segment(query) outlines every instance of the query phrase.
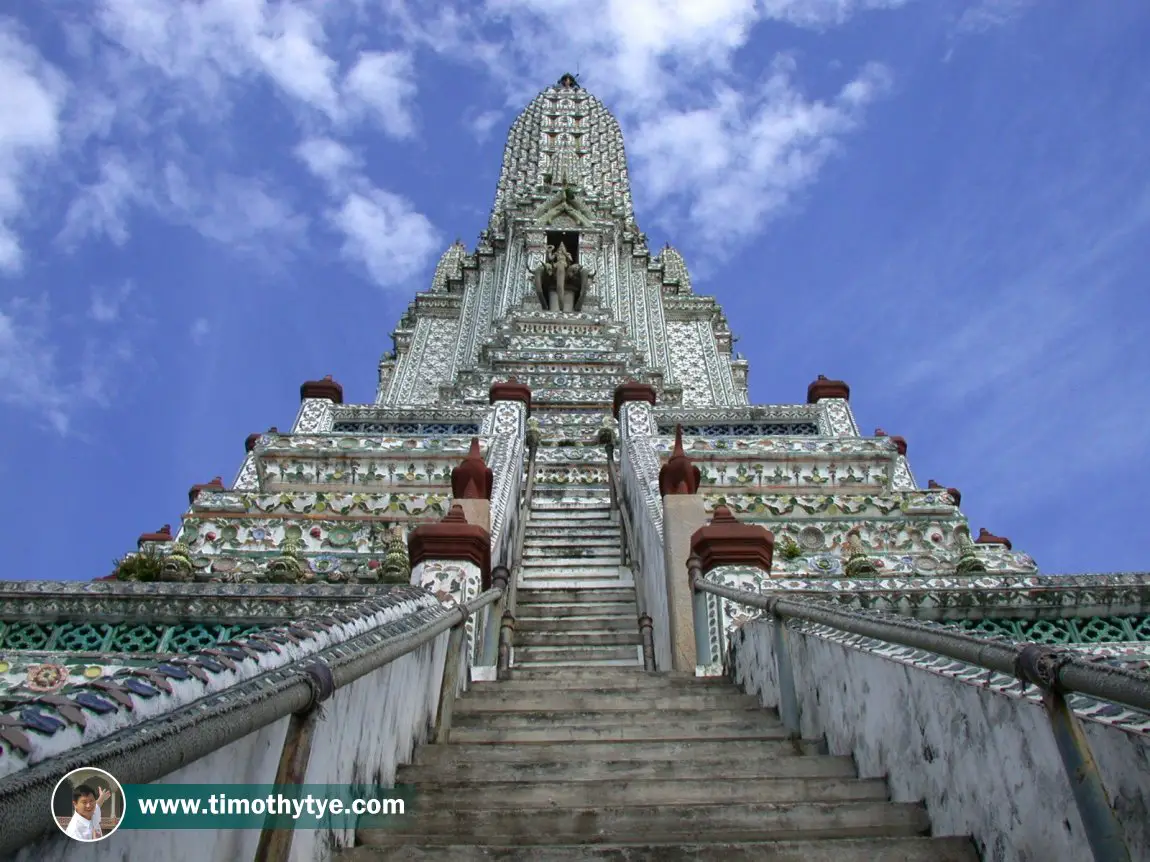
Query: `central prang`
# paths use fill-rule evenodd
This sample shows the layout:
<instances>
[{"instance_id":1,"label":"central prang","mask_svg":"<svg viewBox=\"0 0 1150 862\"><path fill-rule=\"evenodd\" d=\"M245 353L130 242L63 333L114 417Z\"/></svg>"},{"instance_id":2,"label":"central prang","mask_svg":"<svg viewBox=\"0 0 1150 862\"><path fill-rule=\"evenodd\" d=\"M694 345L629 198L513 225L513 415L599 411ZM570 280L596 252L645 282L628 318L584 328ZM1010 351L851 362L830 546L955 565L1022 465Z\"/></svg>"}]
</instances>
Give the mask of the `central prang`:
<instances>
[{"instance_id":1,"label":"central prang","mask_svg":"<svg viewBox=\"0 0 1150 862\"><path fill-rule=\"evenodd\" d=\"M578 234L572 232L548 233L546 250L543 261L532 271L536 293L543 310L573 312L579 311L591 276L585 267L578 262Z\"/></svg>"}]
</instances>

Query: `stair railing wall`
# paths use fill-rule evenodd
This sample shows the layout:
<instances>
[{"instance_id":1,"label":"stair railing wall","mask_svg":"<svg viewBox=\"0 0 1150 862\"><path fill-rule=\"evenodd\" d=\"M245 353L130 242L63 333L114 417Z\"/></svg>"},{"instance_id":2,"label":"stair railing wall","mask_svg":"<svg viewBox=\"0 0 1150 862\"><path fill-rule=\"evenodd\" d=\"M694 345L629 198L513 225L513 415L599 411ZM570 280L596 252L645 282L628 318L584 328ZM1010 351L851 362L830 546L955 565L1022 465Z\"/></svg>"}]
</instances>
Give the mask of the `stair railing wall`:
<instances>
[{"instance_id":1,"label":"stair railing wall","mask_svg":"<svg viewBox=\"0 0 1150 862\"><path fill-rule=\"evenodd\" d=\"M1069 858L1114 862L1150 858L1150 828L1143 814L1150 803L1150 773L1147 769L1150 675L1112 664L1099 664L1069 650L981 638L889 612L852 610L823 601L751 594L704 579L696 556L688 564L698 611L708 594L766 612L733 634L726 659L736 681L758 692L766 706L775 707L793 737L826 738L830 753L854 755L862 776L887 775L895 797L927 801L938 834L972 834L983 852L1007 842L1006 855L994 853L994 859ZM707 633L696 629L700 652ZM1118 806L1112 802L1107 783L1117 792ZM1060 761L1061 770L1043 768ZM1078 817L1061 819L1072 809ZM1013 812L1027 812L1023 822Z\"/></svg>"},{"instance_id":2,"label":"stair railing wall","mask_svg":"<svg viewBox=\"0 0 1150 862\"><path fill-rule=\"evenodd\" d=\"M523 463L528 433L526 424L527 414L526 405L517 401L497 401L492 407L485 430L492 438L487 460L493 474L491 506L491 563L494 571L496 567L513 570L521 553L524 510L519 504L524 486ZM497 661L497 652L502 618L509 589L499 601L489 606L477 621L482 627L482 634L477 638L472 660L473 667L495 668ZM490 675L479 671L474 675L480 679Z\"/></svg>"},{"instance_id":3,"label":"stair railing wall","mask_svg":"<svg viewBox=\"0 0 1150 862\"><path fill-rule=\"evenodd\" d=\"M296 660L200 698L149 720L149 734L115 734L86 743L35 763L0 780L0 857L26 862L47 858L88 859L87 850L78 844L64 857L59 854L59 832L46 803L61 775L81 767L101 768L125 784L170 783L204 783L209 775L228 784L227 769L244 771L229 780L272 784L276 775L294 777L301 783L334 784L349 782L348 769L365 756L379 764L411 755L401 741L413 746L429 728L432 738L447 740L457 687L454 683L463 658L466 620L500 598L504 590L493 587L465 604L409 605L401 615ZM282 862L289 858L292 841L306 846L296 855L312 857L324 833L287 830L286 836L242 837L243 852L229 858L252 858L258 849L264 862ZM119 845L149 858L158 855L180 862L204 858L201 844L130 831L123 837L140 845ZM268 739L284 739L279 760L258 759L277 768L265 776L252 774L253 759L232 747L252 738L262 753ZM344 737L352 718L367 720L376 731ZM353 716L351 702L385 704L368 715ZM349 738L356 738L362 750L332 752ZM389 665L402 660L405 664L398 674L381 677ZM381 682L397 685L397 691L377 690ZM384 765L382 782L395 780ZM423 691L403 690L422 681ZM362 611L375 612L374 602L368 601Z\"/></svg>"},{"instance_id":4,"label":"stair railing wall","mask_svg":"<svg viewBox=\"0 0 1150 862\"><path fill-rule=\"evenodd\" d=\"M642 592L641 605L651 619L654 660L656 667L669 670L672 666L668 602L665 577L665 561L663 535L663 510L658 481L660 462L652 441L657 434L657 426L651 405L640 400L621 404L619 415L620 439L621 509L626 509L633 542L632 564L641 572L635 591Z\"/></svg>"},{"instance_id":5,"label":"stair railing wall","mask_svg":"<svg viewBox=\"0 0 1150 862\"><path fill-rule=\"evenodd\" d=\"M495 661L497 679L509 679L513 655L513 643L518 582L521 576L525 532L535 485L536 459L540 437L538 431L530 428L526 434L527 451L526 480L518 517L509 583L499 616L499 627Z\"/></svg>"},{"instance_id":6,"label":"stair railing wall","mask_svg":"<svg viewBox=\"0 0 1150 862\"><path fill-rule=\"evenodd\" d=\"M607 460L607 468L612 508L619 512L621 531L621 559L632 573L637 599L637 619L641 640L645 671L654 671L658 669L655 656L653 620L647 611L646 595L647 591L643 583L644 573L641 566L637 564L638 551L635 545L634 533L627 507L621 504L620 482L614 456L615 448L615 437L613 431L607 429L600 432L600 442L604 444Z\"/></svg>"}]
</instances>

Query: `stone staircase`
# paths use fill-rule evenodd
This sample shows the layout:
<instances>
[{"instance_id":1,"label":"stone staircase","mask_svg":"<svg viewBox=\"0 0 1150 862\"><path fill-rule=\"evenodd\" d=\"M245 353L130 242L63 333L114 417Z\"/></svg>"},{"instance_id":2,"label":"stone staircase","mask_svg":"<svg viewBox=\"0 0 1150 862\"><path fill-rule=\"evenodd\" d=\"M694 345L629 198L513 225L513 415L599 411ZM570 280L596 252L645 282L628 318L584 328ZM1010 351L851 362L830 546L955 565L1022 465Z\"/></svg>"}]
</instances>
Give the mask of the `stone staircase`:
<instances>
[{"instance_id":1,"label":"stone staircase","mask_svg":"<svg viewBox=\"0 0 1150 862\"><path fill-rule=\"evenodd\" d=\"M538 488L533 497L524 533L523 566L517 593L513 667L530 667L566 665L643 665L634 581L621 556L621 532L617 513L612 512L608 487L594 486L577 490Z\"/></svg>"},{"instance_id":2,"label":"stone staircase","mask_svg":"<svg viewBox=\"0 0 1150 862\"><path fill-rule=\"evenodd\" d=\"M774 712L765 710L729 682L676 673L648 673L632 668L519 668L511 681L475 684L457 703L450 744L421 746L412 765L401 768L396 782L416 787L415 809L379 828L360 828L355 848L339 853L340 862L383 860L433 862L603 860L669 862L676 860L769 860L783 862L978 862L972 843L964 838L929 838L930 822L922 805L890 802L884 780L858 778L850 758L816 754L811 746L790 741Z\"/></svg>"}]
</instances>

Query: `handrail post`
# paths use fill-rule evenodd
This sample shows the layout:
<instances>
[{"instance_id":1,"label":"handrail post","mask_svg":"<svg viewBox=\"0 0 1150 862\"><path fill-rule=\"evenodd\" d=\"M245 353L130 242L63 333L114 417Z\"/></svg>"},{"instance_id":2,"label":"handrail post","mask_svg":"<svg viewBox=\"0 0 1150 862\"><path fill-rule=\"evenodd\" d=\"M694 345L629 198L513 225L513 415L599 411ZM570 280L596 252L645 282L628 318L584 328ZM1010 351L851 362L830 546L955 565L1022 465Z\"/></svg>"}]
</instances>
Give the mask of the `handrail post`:
<instances>
[{"instance_id":1,"label":"handrail post","mask_svg":"<svg viewBox=\"0 0 1150 862\"><path fill-rule=\"evenodd\" d=\"M651 616L646 613L641 613L638 619L644 663L644 669L648 672L655 672L656 666L653 638L653 624Z\"/></svg>"},{"instance_id":2,"label":"handrail post","mask_svg":"<svg viewBox=\"0 0 1150 862\"><path fill-rule=\"evenodd\" d=\"M466 606L460 605L459 609L463 616L450 630L446 655L438 701L436 718L431 741L437 744L445 744L449 741L455 701L460 679L461 669L464 662L464 646L466 631L466 622L470 615Z\"/></svg>"},{"instance_id":3,"label":"handrail post","mask_svg":"<svg viewBox=\"0 0 1150 862\"><path fill-rule=\"evenodd\" d=\"M689 582L692 593L693 614L696 651L696 662L698 667L703 668L711 665L711 654L708 631L707 606L706 594L697 586L702 580L701 561L697 554L691 554L688 560L688 568Z\"/></svg>"},{"instance_id":4,"label":"handrail post","mask_svg":"<svg viewBox=\"0 0 1150 862\"><path fill-rule=\"evenodd\" d=\"M796 689L793 664L791 659L789 639L785 619L776 613L772 607L770 611L773 625L773 641L779 697L778 709L780 718L791 739L801 739L801 711Z\"/></svg>"},{"instance_id":5,"label":"handrail post","mask_svg":"<svg viewBox=\"0 0 1150 862\"><path fill-rule=\"evenodd\" d=\"M1021 649L1016 666L1016 676L1039 687L1043 694L1043 702L1049 717L1054 738L1095 862L1130 862L1131 857L1088 742L1078 720L1066 701L1058 681L1058 670L1067 657L1064 653L1040 645L1028 644Z\"/></svg>"},{"instance_id":6,"label":"handrail post","mask_svg":"<svg viewBox=\"0 0 1150 862\"><path fill-rule=\"evenodd\" d=\"M480 664L485 667L492 667L497 663L500 622L507 603L508 593L509 572L506 566L501 565L491 568L491 588L501 590L500 598L486 609L483 631L483 638Z\"/></svg>"},{"instance_id":7,"label":"handrail post","mask_svg":"<svg viewBox=\"0 0 1150 862\"><path fill-rule=\"evenodd\" d=\"M299 794L299 786L305 782L317 722L322 715L321 704L334 693L336 686L331 667L320 658L305 667L305 676L312 689L312 700L304 709L291 714L273 785ZM259 837L254 862L285 862L289 858L294 830L274 828L275 815L269 814Z\"/></svg>"},{"instance_id":8,"label":"handrail post","mask_svg":"<svg viewBox=\"0 0 1150 862\"><path fill-rule=\"evenodd\" d=\"M502 616L500 625L497 672L497 680L501 681L510 679L510 665L512 654L513 639L515 626L515 617L510 611L505 611Z\"/></svg>"}]
</instances>

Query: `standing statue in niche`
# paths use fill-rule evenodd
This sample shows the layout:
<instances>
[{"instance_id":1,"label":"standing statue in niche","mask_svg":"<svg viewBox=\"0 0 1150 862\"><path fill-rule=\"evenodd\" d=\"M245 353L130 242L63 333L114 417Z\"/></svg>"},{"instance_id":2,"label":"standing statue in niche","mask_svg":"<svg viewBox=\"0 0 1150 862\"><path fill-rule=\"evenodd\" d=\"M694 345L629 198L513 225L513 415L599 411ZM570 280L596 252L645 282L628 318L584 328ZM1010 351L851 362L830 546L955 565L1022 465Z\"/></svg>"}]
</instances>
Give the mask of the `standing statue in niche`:
<instances>
[{"instance_id":1,"label":"standing statue in niche","mask_svg":"<svg viewBox=\"0 0 1150 862\"><path fill-rule=\"evenodd\" d=\"M564 244L560 243L555 246L548 246L544 259L532 272L535 287L541 306L544 310L570 312L577 311L587 290L591 275L585 268L575 262Z\"/></svg>"}]
</instances>

